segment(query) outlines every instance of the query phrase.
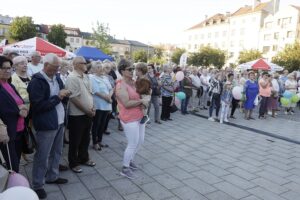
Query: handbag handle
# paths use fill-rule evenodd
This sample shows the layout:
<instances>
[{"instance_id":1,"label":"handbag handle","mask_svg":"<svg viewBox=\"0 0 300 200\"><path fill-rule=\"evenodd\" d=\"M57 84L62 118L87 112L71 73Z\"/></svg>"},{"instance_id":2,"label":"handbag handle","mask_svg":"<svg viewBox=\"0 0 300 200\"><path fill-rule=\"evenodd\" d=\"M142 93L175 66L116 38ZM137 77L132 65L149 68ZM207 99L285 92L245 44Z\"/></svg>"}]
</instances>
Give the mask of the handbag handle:
<instances>
[{"instance_id":1,"label":"handbag handle","mask_svg":"<svg viewBox=\"0 0 300 200\"><path fill-rule=\"evenodd\" d=\"M10 168L8 171L12 172L13 171L12 168L11 160L10 153L8 145L8 142L6 145L8 157Z\"/></svg>"}]
</instances>

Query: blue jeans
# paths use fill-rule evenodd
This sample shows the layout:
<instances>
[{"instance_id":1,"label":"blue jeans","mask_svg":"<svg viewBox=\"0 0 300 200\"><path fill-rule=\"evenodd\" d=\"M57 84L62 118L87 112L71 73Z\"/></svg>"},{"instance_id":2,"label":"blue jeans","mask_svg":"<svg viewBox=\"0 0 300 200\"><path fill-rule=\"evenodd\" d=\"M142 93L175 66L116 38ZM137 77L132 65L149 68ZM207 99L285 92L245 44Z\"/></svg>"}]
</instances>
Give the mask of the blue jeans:
<instances>
[{"instance_id":1,"label":"blue jeans","mask_svg":"<svg viewBox=\"0 0 300 200\"><path fill-rule=\"evenodd\" d=\"M185 96L187 97L181 101L181 113L186 114L187 112L187 108L189 101L190 97L189 96Z\"/></svg>"},{"instance_id":2,"label":"blue jeans","mask_svg":"<svg viewBox=\"0 0 300 200\"><path fill-rule=\"evenodd\" d=\"M45 178L47 182L48 181L54 181L58 178L59 174L59 163L62 153L63 146L64 130L64 126L62 123L57 130L43 131L36 131L36 139L37 145L36 152L34 156L33 166L32 171L32 185L33 189L39 189L43 188Z\"/></svg>"},{"instance_id":3,"label":"blue jeans","mask_svg":"<svg viewBox=\"0 0 300 200\"><path fill-rule=\"evenodd\" d=\"M220 94L215 94L214 96L214 93L211 99L211 103L209 109L209 117L212 117L213 111L215 108L216 112L216 117L218 117L220 108L220 102L221 104L220 100L221 102Z\"/></svg>"}]
</instances>

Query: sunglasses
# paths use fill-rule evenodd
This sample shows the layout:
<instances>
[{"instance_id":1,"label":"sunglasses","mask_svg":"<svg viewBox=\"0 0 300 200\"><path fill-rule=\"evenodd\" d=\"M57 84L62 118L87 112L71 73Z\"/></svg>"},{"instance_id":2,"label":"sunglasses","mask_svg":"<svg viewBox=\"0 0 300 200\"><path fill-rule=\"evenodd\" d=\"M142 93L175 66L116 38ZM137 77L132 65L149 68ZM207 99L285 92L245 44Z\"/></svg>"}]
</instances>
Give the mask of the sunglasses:
<instances>
[{"instance_id":1,"label":"sunglasses","mask_svg":"<svg viewBox=\"0 0 300 200\"><path fill-rule=\"evenodd\" d=\"M134 71L134 68L128 68L124 70L131 72Z\"/></svg>"}]
</instances>

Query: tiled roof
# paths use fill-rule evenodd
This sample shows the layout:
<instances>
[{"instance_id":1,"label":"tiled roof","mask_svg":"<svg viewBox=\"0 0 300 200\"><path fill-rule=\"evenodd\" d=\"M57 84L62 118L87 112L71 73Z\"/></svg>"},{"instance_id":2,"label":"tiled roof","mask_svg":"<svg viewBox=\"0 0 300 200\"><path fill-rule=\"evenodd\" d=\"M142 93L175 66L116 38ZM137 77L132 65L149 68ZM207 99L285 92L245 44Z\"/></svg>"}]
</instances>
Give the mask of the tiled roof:
<instances>
[{"instance_id":1,"label":"tiled roof","mask_svg":"<svg viewBox=\"0 0 300 200\"><path fill-rule=\"evenodd\" d=\"M300 12L300 6L290 5L293 7L299 10Z\"/></svg>"},{"instance_id":2,"label":"tiled roof","mask_svg":"<svg viewBox=\"0 0 300 200\"><path fill-rule=\"evenodd\" d=\"M247 6L239 8L237 11L232 14L233 17L236 16L247 14L255 12L261 11L267 6L269 2L263 2L265 3L261 3L257 5L253 10L252 7L253 6Z\"/></svg>"},{"instance_id":3,"label":"tiled roof","mask_svg":"<svg viewBox=\"0 0 300 200\"><path fill-rule=\"evenodd\" d=\"M195 25L192 27L186 30L188 30L197 29L203 27L207 24L208 24L212 21L214 25L214 22L217 22L218 20L225 21L225 19L228 17L224 16L226 15L220 14L219 13L214 15L213 16L206 19L200 23Z\"/></svg>"},{"instance_id":4,"label":"tiled roof","mask_svg":"<svg viewBox=\"0 0 300 200\"><path fill-rule=\"evenodd\" d=\"M152 47L148 45L138 41L132 40L125 40L115 39L112 37L110 37L109 40L110 43L120 44L129 45L143 47L149 47L147 46Z\"/></svg>"}]
</instances>

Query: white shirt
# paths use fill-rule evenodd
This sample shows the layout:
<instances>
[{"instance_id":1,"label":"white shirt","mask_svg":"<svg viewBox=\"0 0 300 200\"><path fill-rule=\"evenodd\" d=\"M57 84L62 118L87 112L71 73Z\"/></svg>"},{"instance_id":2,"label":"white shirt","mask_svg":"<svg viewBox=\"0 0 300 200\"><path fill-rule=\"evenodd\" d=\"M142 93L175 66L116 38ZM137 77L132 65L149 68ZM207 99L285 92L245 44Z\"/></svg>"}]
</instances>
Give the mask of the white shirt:
<instances>
[{"instance_id":1,"label":"white shirt","mask_svg":"<svg viewBox=\"0 0 300 200\"><path fill-rule=\"evenodd\" d=\"M38 65L33 65L32 63L28 63L28 69L27 71L28 75L32 77L34 74L40 72L43 68L43 64L39 63Z\"/></svg>"},{"instance_id":2,"label":"white shirt","mask_svg":"<svg viewBox=\"0 0 300 200\"><path fill-rule=\"evenodd\" d=\"M279 87L278 81L276 79L272 79L272 87L274 91L279 92L280 88Z\"/></svg>"},{"instance_id":3,"label":"white shirt","mask_svg":"<svg viewBox=\"0 0 300 200\"><path fill-rule=\"evenodd\" d=\"M201 80L200 79L197 75L192 74L188 77L190 77L192 81L192 85L198 88L200 88L201 84Z\"/></svg>"},{"instance_id":4,"label":"white shirt","mask_svg":"<svg viewBox=\"0 0 300 200\"><path fill-rule=\"evenodd\" d=\"M201 75L200 78L202 85L205 90L207 89L209 85L209 81L210 77L208 75L204 76L206 75Z\"/></svg>"}]
</instances>

